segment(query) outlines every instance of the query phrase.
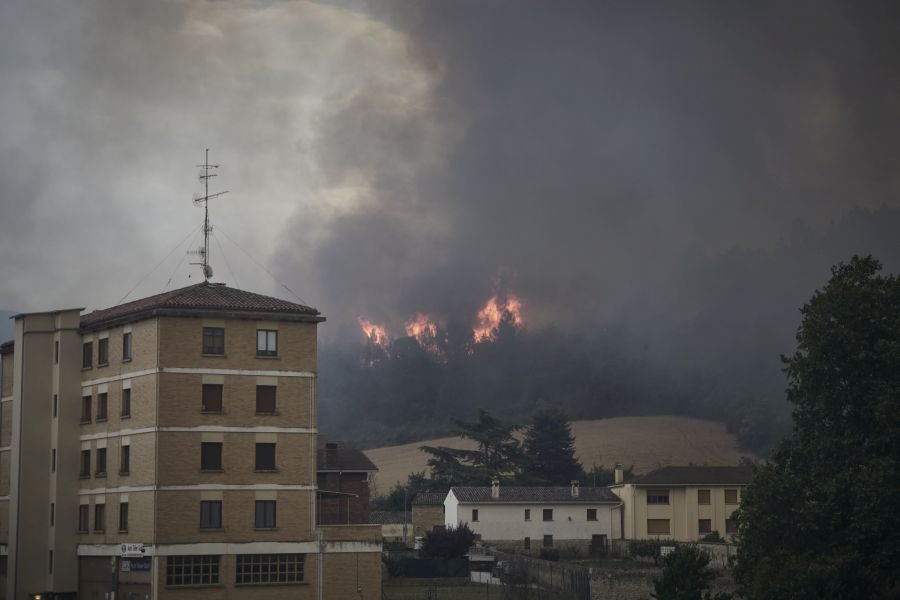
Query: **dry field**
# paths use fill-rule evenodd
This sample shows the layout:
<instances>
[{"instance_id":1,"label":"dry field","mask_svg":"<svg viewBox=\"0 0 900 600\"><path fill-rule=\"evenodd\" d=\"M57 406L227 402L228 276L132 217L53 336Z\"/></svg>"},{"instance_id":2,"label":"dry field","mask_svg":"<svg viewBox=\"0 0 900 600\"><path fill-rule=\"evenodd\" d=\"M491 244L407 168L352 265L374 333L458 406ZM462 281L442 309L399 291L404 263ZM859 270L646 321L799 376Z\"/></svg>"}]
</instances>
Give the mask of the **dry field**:
<instances>
[{"instance_id":1,"label":"dry field","mask_svg":"<svg viewBox=\"0 0 900 600\"><path fill-rule=\"evenodd\" d=\"M661 466L694 464L719 465L735 465L745 453L738 450L735 437L726 431L724 424L712 421L672 416L655 416L651 417L628 417L572 422L572 431L576 438L576 449L579 460L588 468L593 464L609 467L619 462L627 466L634 464L635 473L644 473ZM475 447L470 441L457 438L442 438L397 446L366 450L366 455L380 468L375 480L374 494L386 494L397 481L405 481L409 473L425 470L427 457L418 447L424 445L458 447Z\"/></svg>"}]
</instances>

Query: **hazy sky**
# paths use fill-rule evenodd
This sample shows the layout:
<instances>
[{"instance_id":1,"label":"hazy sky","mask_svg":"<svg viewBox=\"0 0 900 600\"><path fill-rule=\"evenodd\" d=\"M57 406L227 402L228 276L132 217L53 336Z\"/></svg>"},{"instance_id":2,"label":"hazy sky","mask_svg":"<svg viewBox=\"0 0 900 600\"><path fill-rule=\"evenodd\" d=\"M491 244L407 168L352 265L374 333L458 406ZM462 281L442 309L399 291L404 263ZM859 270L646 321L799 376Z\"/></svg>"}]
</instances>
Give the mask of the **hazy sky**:
<instances>
[{"instance_id":1,"label":"hazy sky","mask_svg":"<svg viewBox=\"0 0 900 600\"><path fill-rule=\"evenodd\" d=\"M0 306L18 310L115 304L199 224L203 213L190 203L203 147L222 168L213 188L231 192L211 203L218 236L212 243L216 280L247 289L292 298L230 242L230 237L329 319L326 336L348 331L358 315L398 326L413 311L471 315L493 291L507 289L521 296L528 323L613 318L649 289L658 290L694 262L733 248L766 249L801 224L821 231L856 207L900 207L900 11L897 2L608 2L442 1L374 2L63 2L13 0L0 3ZM136 298L198 281L184 256L185 242L129 298Z\"/></svg>"}]
</instances>

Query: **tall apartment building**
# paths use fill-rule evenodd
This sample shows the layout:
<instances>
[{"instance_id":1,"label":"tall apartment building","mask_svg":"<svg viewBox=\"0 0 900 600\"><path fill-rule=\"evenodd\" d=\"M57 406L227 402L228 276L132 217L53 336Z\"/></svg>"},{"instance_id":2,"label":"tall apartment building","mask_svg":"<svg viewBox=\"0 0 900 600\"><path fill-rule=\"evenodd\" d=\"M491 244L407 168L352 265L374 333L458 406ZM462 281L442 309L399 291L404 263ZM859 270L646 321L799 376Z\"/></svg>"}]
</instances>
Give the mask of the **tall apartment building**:
<instances>
[{"instance_id":1,"label":"tall apartment building","mask_svg":"<svg viewBox=\"0 0 900 600\"><path fill-rule=\"evenodd\" d=\"M76 593L87 599L227 598L380 599L380 527L355 524L319 525L317 519L316 330L324 318L314 308L206 282L84 315L77 309L16 315L14 341L0 346L0 564L6 598L20 600L39 593Z\"/></svg>"}]
</instances>

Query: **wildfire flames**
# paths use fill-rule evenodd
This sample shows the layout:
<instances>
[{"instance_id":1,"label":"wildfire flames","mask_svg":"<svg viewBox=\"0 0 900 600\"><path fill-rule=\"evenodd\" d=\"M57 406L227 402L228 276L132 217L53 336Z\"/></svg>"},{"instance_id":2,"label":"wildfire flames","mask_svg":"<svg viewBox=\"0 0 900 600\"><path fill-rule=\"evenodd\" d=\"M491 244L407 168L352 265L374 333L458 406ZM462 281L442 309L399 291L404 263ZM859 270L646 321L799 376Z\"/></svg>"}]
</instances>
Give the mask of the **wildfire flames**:
<instances>
[{"instance_id":1,"label":"wildfire flames","mask_svg":"<svg viewBox=\"0 0 900 600\"><path fill-rule=\"evenodd\" d=\"M523 326L523 318L521 312L522 304L519 298L512 294L493 295L475 316L473 328L473 340L478 343L487 342L493 340L501 323L505 321L517 327ZM443 328L436 319L422 312L417 312L405 322L404 328L406 336L415 338L421 346L430 352L441 354L437 340ZM362 332L370 343L386 349L393 339L385 326L370 321L359 316L357 320Z\"/></svg>"},{"instance_id":2,"label":"wildfire flames","mask_svg":"<svg viewBox=\"0 0 900 600\"><path fill-rule=\"evenodd\" d=\"M485 305L478 313L476 317L476 324L473 330L474 339L479 342L490 340L502 321L506 319L515 326L521 326L523 322L521 314L521 301L515 296L510 294L501 299L496 295L489 299Z\"/></svg>"},{"instance_id":3,"label":"wildfire flames","mask_svg":"<svg viewBox=\"0 0 900 600\"><path fill-rule=\"evenodd\" d=\"M405 330L407 335L415 338L421 343L432 340L438 336L438 324L430 317L423 313L416 313L413 317L408 320L405 325Z\"/></svg>"},{"instance_id":4,"label":"wildfire flames","mask_svg":"<svg viewBox=\"0 0 900 600\"><path fill-rule=\"evenodd\" d=\"M359 317L357 320L362 331L366 338L376 345L384 347L388 345L389 339L386 328L384 326L373 323L366 319Z\"/></svg>"}]
</instances>

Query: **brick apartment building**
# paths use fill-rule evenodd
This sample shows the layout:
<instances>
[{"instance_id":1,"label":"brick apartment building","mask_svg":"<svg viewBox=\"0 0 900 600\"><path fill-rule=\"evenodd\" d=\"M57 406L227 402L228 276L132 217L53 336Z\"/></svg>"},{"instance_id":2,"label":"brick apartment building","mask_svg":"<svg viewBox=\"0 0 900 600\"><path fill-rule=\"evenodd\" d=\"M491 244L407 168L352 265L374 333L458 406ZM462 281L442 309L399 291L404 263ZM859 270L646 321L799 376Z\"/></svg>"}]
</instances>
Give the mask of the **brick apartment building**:
<instances>
[{"instance_id":1,"label":"brick apartment building","mask_svg":"<svg viewBox=\"0 0 900 600\"><path fill-rule=\"evenodd\" d=\"M3 597L18 600L39 593L78 593L80 598L225 598L380 599L381 531L348 510L336 523L318 521L317 479L328 478L317 466L316 389L316 330L324 318L314 308L206 282L84 315L77 309L16 315L14 340L0 346L0 574Z\"/></svg>"}]
</instances>

